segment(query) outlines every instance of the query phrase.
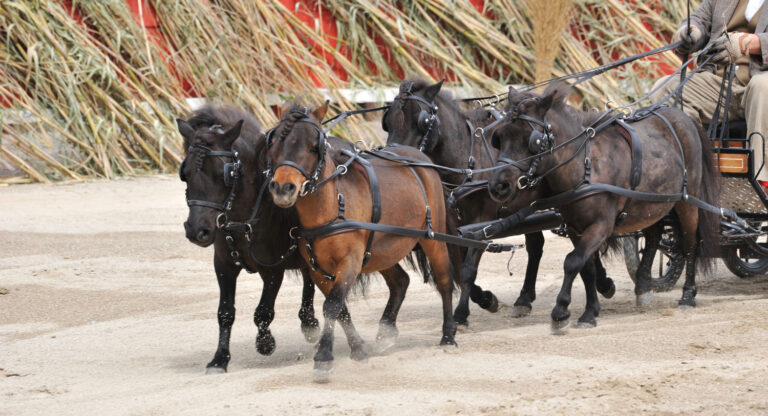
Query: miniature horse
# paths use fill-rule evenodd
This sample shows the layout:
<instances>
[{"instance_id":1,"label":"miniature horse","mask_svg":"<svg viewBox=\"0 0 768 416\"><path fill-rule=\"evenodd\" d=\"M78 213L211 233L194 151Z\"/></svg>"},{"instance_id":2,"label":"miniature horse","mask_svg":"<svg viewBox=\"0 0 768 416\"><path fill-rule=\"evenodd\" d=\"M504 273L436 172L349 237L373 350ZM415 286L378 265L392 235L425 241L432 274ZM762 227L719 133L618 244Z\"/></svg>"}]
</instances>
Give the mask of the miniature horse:
<instances>
[{"instance_id":1,"label":"miniature horse","mask_svg":"<svg viewBox=\"0 0 768 416\"><path fill-rule=\"evenodd\" d=\"M488 185L491 196L500 201L512 201L518 188L524 189L542 182L552 194L565 194L589 184L606 184L653 194L674 194L691 195L711 204L718 202L718 175L713 166L710 146L702 127L678 109L661 107L637 110L630 126L601 114L579 111L565 104L571 88L564 84L551 84L541 96L530 93L515 93L511 88L505 123L498 127L490 141L502 150L500 160L510 163L507 168L495 172ZM566 257L564 264L564 281L551 315L553 330L557 331L566 326L570 315L571 288L575 275L611 234L643 230L655 240L658 236L657 222L673 210L681 224L683 249L686 260L686 279L679 305L695 307L695 273L697 257L705 257L715 250L718 239L718 221L716 216L683 201L655 202L628 198L616 193L601 191L563 202L560 211L571 233L575 248ZM639 270L635 289L640 305L643 296L650 293L650 265L645 254ZM593 282L586 282L587 307L579 322L593 322L599 307ZM706 270L711 258L699 263Z\"/></svg>"},{"instance_id":2,"label":"miniature horse","mask_svg":"<svg viewBox=\"0 0 768 416\"><path fill-rule=\"evenodd\" d=\"M254 321L258 329L256 348L262 355L269 355L275 350L275 341L269 330L269 326L274 317L274 305L286 269L300 269L304 278L304 288L299 316L305 337L311 342L317 338L319 330L313 307L314 288L306 265L297 253L291 251L288 230L299 223L295 210L282 210L267 201L261 203L247 238L244 231L229 231L232 247L227 241L227 234L223 228L228 217L243 221L249 218L256 205L259 191L264 181L264 137L259 124L252 115L231 107L208 107L198 110L188 121L177 120L179 131L183 137L186 156L179 170L180 179L185 182L189 216L184 225L188 240L202 247L214 246L214 267L220 291L218 313L219 335L218 347L213 359L207 366L206 373L225 373L230 359L229 344L231 330L235 317L235 291L237 278L241 270L257 271L263 280L263 290L259 304L254 313ZM238 253L238 258L233 257L232 253Z\"/></svg>"},{"instance_id":3,"label":"miniature horse","mask_svg":"<svg viewBox=\"0 0 768 416\"><path fill-rule=\"evenodd\" d=\"M441 89L443 81L431 85L424 80L406 81L401 82L399 93L382 119L382 127L388 134L387 143L397 143L419 148L438 165L460 169L481 169L493 167L498 155L498 150L489 146L485 139L493 133L494 127L481 133L481 129L491 124L495 119L493 113L486 110L467 113L458 108L452 96ZM480 172L467 179L470 186L460 186L449 192L449 205L456 205L448 213L449 220L456 221L460 225L473 224L508 216L537 199L541 192L540 187L520 194L511 203L503 204L493 200L482 182L486 182L491 176L491 172ZM483 290L475 284L477 270L483 251L449 245L455 270L461 270L461 296L453 316L458 324L466 324L469 315L468 298L491 312L498 311L498 302L492 292ZM536 296L535 285L539 264L543 253L544 237L542 231L525 235L528 262L523 286L514 304L513 317L521 317L529 314ZM598 291L609 299L615 292L615 284L608 278L597 253L594 257ZM442 180L449 185L465 184L466 174L442 170L438 170ZM468 251L471 258L471 265L457 263L467 257ZM593 269L588 268L584 271L588 273Z\"/></svg>"},{"instance_id":4,"label":"miniature horse","mask_svg":"<svg viewBox=\"0 0 768 416\"><path fill-rule=\"evenodd\" d=\"M321 382L333 368L333 331L335 322L339 321L346 334L354 360L367 357L362 340L353 325L345 304L346 295L356 282L358 275L393 267L419 244L429 261L443 305L443 324L441 345L455 345L455 326L451 312L452 273L446 244L432 239L404 237L384 232L374 232L364 229L348 229L306 238L316 228L350 221L375 222L380 216L380 224L392 225L444 233L446 228L444 203L439 175L431 169L410 167L376 157L363 159L358 154L354 163L337 166L329 156L327 138L319 124L327 111L328 102L311 112L295 105L270 133L268 156L273 164L274 174L269 190L276 205L285 208L296 207L302 228L296 232L301 238L301 253L314 268L311 274L313 280L326 297L323 307L325 323L315 356L314 374ZM399 146L381 150L390 155L397 155L428 162L428 158L414 148ZM380 331L391 331L382 318Z\"/></svg>"}]
</instances>

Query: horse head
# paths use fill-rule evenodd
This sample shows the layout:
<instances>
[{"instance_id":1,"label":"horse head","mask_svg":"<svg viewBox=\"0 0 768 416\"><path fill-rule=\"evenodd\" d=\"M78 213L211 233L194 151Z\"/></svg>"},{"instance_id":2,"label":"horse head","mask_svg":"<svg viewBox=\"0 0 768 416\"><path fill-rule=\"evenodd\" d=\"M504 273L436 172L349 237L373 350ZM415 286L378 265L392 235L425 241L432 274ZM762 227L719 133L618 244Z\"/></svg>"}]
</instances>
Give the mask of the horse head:
<instances>
[{"instance_id":1,"label":"horse head","mask_svg":"<svg viewBox=\"0 0 768 416\"><path fill-rule=\"evenodd\" d=\"M555 118L552 113L562 109L571 90L566 84L551 84L541 96L528 92L516 92L510 87L504 122L496 128L491 137L491 145L500 151L498 159L498 163L506 163L506 167L495 171L488 184L491 197L500 202L506 202L514 199L518 191L535 187L540 179L536 175L546 171L554 163L550 151L555 145L555 137L549 120Z\"/></svg>"},{"instance_id":2,"label":"horse head","mask_svg":"<svg viewBox=\"0 0 768 416\"><path fill-rule=\"evenodd\" d=\"M387 143L396 143L418 148L419 150L429 153L437 146L440 127L440 120L437 115L438 107L435 101L445 80L431 85L422 80L414 81L405 80L401 83L398 94L393 101L388 111L382 117L382 129L388 133Z\"/></svg>"},{"instance_id":3,"label":"horse head","mask_svg":"<svg viewBox=\"0 0 768 416\"><path fill-rule=\"evenodd\" d=\"M219 225L222 217L226 219L226 213L230 210L242 171L238 152L232 147L240 135L243 119L226 129L221 125L215 124L196 128L186 121L177 118L178 129L184 140L185 157L179 169L179 177L186 185L186 196L189 209L188 219L184 224L187 239L203 248L211 245L215 239L215 232Z\"/></svg>"},{"instance_id":4,"label":"horse head","mask_svg":"<svg viewBox=\"0 0 768 416\"><path fill-rule=\"evenodd\" d=\"M267 136L267 157L274 170L274 176L269 185L269 190L276 205L282 208L292 207L300 197L311 191L322 173L328 148L326 136L320 125L328 109L329 102L327 102L311 111L307 108L295 105L286 111L277 126L270 131Z\"/></svg>"}]
</instances>

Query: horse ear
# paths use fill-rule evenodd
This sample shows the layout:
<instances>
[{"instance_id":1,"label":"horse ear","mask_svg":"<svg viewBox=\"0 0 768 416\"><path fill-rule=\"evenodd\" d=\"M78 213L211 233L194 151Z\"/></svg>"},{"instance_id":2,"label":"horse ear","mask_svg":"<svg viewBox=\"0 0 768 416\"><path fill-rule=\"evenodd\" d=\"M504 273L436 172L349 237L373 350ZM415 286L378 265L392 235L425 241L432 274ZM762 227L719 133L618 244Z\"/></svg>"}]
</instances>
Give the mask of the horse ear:
<instances>
[{"instance_id":1,"label":"horse ear","mask_svg":"<svg viewBox=\"0 0 768 416\"><path fill-rule=\"evenodd\" d=\"M325 117L329 107L329 104L330 100L326 100L323 105L320 106L313 110L310 115L312 119L314 119L317 123L321 123Z\"/></svg>"},{"instance_id":2,"label":"horse ear","mask_svg":"<svg viewBox=\"0 0 768 416\"><path fill-rule=\"evenodd\" d=\"M289 103L285 103L285 104L281 106L277 106L277 118L278 120L282 120L283 116L287 114L293 106Z\"/></svg>"},{"instance_id":3,"label":"horse ear","mask_svg":"<svg viewBox=\"0 0 768 416\"><path fill-rule=\"evenodd\" d=\"M179 133L181 134L184 140L185 145L189 144L194 136L195 131L190 124L183 120L176 118Z\"/></svg>"},{"instance_id":4,"label":"horse ear","mask_svg":"<svg viewBox=\"0 0 768 416\"><path fill-rule=\"evenodd\" d=\"M439 92L442 86L445 81L445 78L437 83L429 86L424 90L424 98L428 101L434 101L435 98Z\"/></svg>"},{"instance_id":5,"label":"horse ear","mask_svg":"<svg viewBox=\"0 0 768 416\"><path fill-rule=\"evenodd\" d=\"M554 107L559 107L565 104L571 93L571 87L564 83L553 83L544 92L539 103L542 108L547 109Z\"/></svg>"},{"instance_id":6,"label":"horse ear","mask_svg":"<svg viewBox=\"0 0 768 416\"><path fill-rule=\"evenodd\" d=\"M240 135L242 127L244 120L239 120L235 125L225 132L222 139L223 143L222 144L224 148L230 148L235 141Z\"/></svg>"}]
</instances>

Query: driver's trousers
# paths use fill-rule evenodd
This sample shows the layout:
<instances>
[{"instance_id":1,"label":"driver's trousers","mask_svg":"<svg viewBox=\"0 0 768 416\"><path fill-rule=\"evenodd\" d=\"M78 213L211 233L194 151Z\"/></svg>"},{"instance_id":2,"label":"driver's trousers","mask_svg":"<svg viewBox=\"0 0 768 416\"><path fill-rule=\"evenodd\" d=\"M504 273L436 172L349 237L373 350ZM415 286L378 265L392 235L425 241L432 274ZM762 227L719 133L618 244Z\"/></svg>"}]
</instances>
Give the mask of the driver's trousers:
<instances>
[{"instance_id":1,"label":"driver's trousers","mask_svg":"<svg viewBox=\"0 0 768 416\"><path fill-rule=\"evenodd\" d=\"M735 78L732 87L731 103L728 114L729 120L746 119L748 134L758 132L768 139L768 71L753 76L745 87ZM703 71L693 75L686 83L683 89L683 110L690 116L703 123L711 122L719 98L722 77L713 73ZM675 77L665 84L649 98L655 103L660 101L679 85L680 75L672 75L660 79L654 87L659 86L666 78ZM760 169L766 159L763 149L768 150L768 143L763 144L763 139L756 135L752 135L751 145L754 150L754 172ZM768 181L768 166L763 166L757 176L757 180ZM667 101L671 106L674 97Z\"/></svg>"}]
</instances>

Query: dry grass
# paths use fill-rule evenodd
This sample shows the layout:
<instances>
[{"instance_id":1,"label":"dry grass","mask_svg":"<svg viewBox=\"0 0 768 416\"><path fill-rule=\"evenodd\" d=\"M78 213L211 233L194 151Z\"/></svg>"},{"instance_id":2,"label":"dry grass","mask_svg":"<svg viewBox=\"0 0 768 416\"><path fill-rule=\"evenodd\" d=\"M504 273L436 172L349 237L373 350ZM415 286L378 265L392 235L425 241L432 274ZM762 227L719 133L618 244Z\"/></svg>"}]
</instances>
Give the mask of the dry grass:
<instances>
[{"instance_id":1,"label":"dry grass","mask_svg":"<svg viewBox=\"0 0 768 416\"><path fill-rule=\"evenodd\" d=\"M685 0L667 0L659 11L660 1L573 0L570 25L580 28L578 39L568 30L543 36L536 31L536 6L525 7L522 0L486 0L484 10L477 11L468 1L418 0L348 0L320 1L326 11L323 17L337 23L337 37L322 36L317 26L304 24L293 10L286 10L278 0L219 0L214 4L204 0L153 0L164 36L176 51L169 54L149 41L147 31L137 25L124 0L73 1L85 24L75 21L57 0L0 0L0 96L14 103L14 111L0 112L0 168L20 170L22 177L0 178L5 183L129 175L175 170L182 149L173 118L188 114L180 77L188 81L193 92L212 100L232 102L250 109L266 127L276 120L266 97L289 99L300 93L308 101L320 102L313 78L329 89L336 111L355 107L340 95L338 88L368 88L397 85L403 75L438 79L449 74L451 84L477 94L506 91L506 85L530 83L548 73L563 75L663 44L654 37L658 31L669 35L685 12ZM616 70L579 87L588 103L601 106L604 101L625 102L653 83L654 66L661 62L676 65L679 61L669 52L656 61L645 61ZM338 134L351 138L370 137L373 133L362 123L344 122L336 128ZM325 60L331 57L349 76L340 80ZM548 18L564 21L564 14L553 13ZM548 5L553 2L531 0L531 5ZM545 66L557 51L551 71ZM553 44L543 45L541 39L549 39Z\"/></svg>"}]
</instances>

